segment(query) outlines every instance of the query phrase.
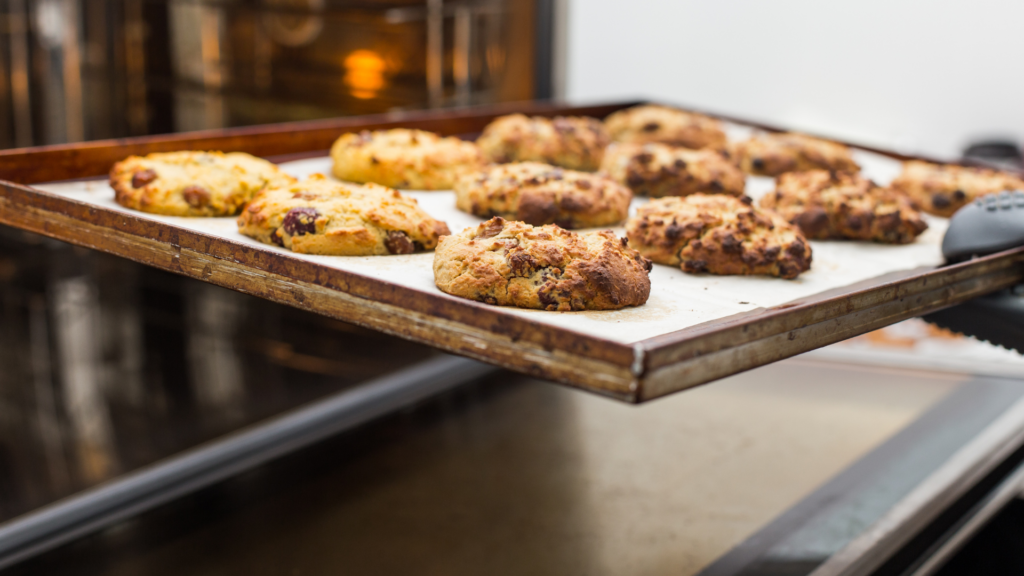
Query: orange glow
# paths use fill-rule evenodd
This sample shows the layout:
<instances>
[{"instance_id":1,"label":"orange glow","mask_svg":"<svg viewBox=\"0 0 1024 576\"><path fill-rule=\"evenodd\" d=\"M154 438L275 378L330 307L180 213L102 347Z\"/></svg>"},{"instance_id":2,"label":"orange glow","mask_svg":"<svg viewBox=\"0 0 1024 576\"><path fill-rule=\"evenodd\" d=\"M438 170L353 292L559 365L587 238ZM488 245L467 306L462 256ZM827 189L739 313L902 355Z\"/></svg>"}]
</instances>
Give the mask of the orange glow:
<instances>
[{"instance_id":1,"label":"orange glow","mask_svg":"<svg viewBox=\"0 0 1024 576\"><path fill-rule=\"evenodd\" d=\"M386 86L384 75L388 67L384 59L374 51L368 50L356 50L345 57L343 64L346 71L343 81L349 88L352 96L362 99L369 99L375 97L377 92Z\"/></svg>"}]
</instances>

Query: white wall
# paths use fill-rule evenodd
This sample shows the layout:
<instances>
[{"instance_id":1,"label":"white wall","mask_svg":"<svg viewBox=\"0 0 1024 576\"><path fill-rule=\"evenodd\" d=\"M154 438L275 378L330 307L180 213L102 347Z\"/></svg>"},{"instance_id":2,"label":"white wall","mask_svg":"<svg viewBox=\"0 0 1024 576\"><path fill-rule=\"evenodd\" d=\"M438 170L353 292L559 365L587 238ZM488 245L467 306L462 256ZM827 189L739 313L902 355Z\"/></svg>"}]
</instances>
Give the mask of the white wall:
<instances>
[{"instance_id":1,"label":"white wall","mask_svg":"<svg viewBox=\"0 0 1024 576\"><path fill-rule=\"evenodd\" d=\"M822 0L567 0L564 95L575 102L643 97L744 117L858 142L954 158L966 142L980 137L1007 136L1019 141L1024 134L1024 2L988 0L960 1L865 0L841 2Z\"/></svg>"}]
</instances>

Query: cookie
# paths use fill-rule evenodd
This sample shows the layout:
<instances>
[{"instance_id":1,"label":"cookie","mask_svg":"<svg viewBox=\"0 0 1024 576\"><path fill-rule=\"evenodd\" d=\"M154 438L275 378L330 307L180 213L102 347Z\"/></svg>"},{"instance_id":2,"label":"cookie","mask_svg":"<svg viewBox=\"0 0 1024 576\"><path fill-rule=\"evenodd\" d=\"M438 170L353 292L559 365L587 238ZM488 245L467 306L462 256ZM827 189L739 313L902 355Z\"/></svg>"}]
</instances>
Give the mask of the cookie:
<instances>
[{"instance_id":1,"label":"cookie","mask_svg":"<svg viewBox=\"0 0 1024 576\"><path fill-rule=\"evenodd\" d=\"M299 253L327 255L371 255L404 254L433 249L437 244L439 237L450 233L446 224L431 217L420 208L415 200L407 197L396 190L373 184L363 186L335 182L318 173L306 180L289 185L265 189L249 205L237 219L239 232L265 243L278 245Z\"/></svg>"},{"instance_id":2,"label":"cookie","mask_svg":"<svg viewBox=\"0 0 1024 576\"><path fill-rule=\"evenodd\" d=\"M720 193L741 196L745 191L746 176L729 157L728 152L712 149L694 150L655 143L642 144L613 144L607 151L601 169L613 179L628 186L634 193L653 197L672 196L683 196L697 192Z\"/></svg>"},{"instance_id":3,"label":"cookie","mask_svg":"<svg viewBox=\"0 0 1024 576\"><path fill-rule=\"evenodd\" d=\"M791 279L810 268L812 254L810 244L799 229L774 212L755 208L749 198L697 193L689 196L659 198L639 207L636 215L627 222L627 234L630 244L644 256L658 263L680 267L684 272L729 275L768 275Z\"/></svg>"},{"instance_id":4,"label":"cookie","mask_svg":"<svg viewBox=\"0 0 1024 576\"><path fill-rule=\"evenodd\" d=\"M394 188L425 190L444 190L451 189L457 176L464 170L478 168L482 163L480 153L475 144L452 137L442 137L436 134L420 130L402 129L343 134L333 145L330 154L334 162L333 174L340 179L360 183L374 183Z\"/></svg>"},{"instance_id":5,"label":"cookie","mask_svg":"<svg viewBox=\"0 0 1024 576\"><path fill-rule=\"evenodd\" d=\"M917 210L913 208L908 197L900 192L879 186L857 173L816 170L783 174L777 178L775 191L761 198L760 207L775 211L788 221L799 226L805 236L811 239L840 239L871 240L884 243L903 244L911 242L928 227Z\"/></svg>"},{"instance_id":6,"label":"cookie","mask_svg":"<svg viewBox=\"0 0 1024 576\"><path fill-rule=\"evenodd\" d=\"M575 170L594 171L599 168L606 147L610 141L602 123L597 119L586 117L556 117L552 119L541 117L528 117L521 114L514 114L497 118L486 126L477 143L485 158L491 162L502 163L521 161L537 161Z\"/></svg>"},{"instance_id":7,"label":"cookie","mask_svg":"<svg viewBox=\"0 0 1024 576\"><path fill-rule=\"evenodd\" d=\"M115 164L109 173L110 185L114 189L116 203L131 209L162 215L215 217L236 215L257 192L270 185L284 185L295 181L272 163L241 152L226 153L215 151L180 151L167 153L154 153L143 157L132 156Z\"/></svg>"},{"instance_id":8,"label":"cookie","mask_svg":"<svg viewBox=\"0 0 1024 576\"><path fill-rule=\"evenodd\" d=\"M734 152L743 170L751 174L770 176L776 176L788 172L818 169L859 172L859 167L853 159L849 148L841 144L796 133L770 133L760 135L735 145Z\"/></svg>"},{"instance_id":9,"label":"cookie","mask_svg":"<svg viewBox=\"0 0 1024 576\"><path fill-rule=\"evenodd\" d=\"M654 142L694 149L709 147L722 148L726 145L726 135L719 121L707 116L660 105L640 105L613 113L606 118L605 125L614 142L643 143Z\"/></svg>"},{"instance_id":10,"label":"cookie","mask_svg":"<svg viewBox=\"0 0 1024 576\"><path fill-rule=\"evenodd\" d=\"M949 217L962 207L979 197L1007 190L1024 190L1024 182L1020 176L985 168L934 164L921 161L906 161L903 166L903 172L891 183L892 187L907 194L918 207L926 212L940 216Z\"/></svg>"},{"instance_id":11,"label":"cookie","mask_svg":"<svg viewBox=\"0 0 1024 576\"><path fill-rule=\"evenodd\" d=\"M571 229L604 226L620 223L626 219L632 195L629 189L603 176L560 168L537 162L517 163L493 165L478 172L466 174L455 183L456 206L461 210L486 218L497 216L534 225L557 224L563 228Z\"/></svg>"},{"instance_id":12,"label":"cookie","mask_svg":"<svg viewBox=\"0 0 1024 576\"><path fill-rule=\"evenodd\" d=\"M441 239L434 256L434 276L437 287L448 294L491 304L553 311L610 310L645 304L649 296L651 263L610 231L574 233L553 225L537 227L496 217L473 228Z\"/></svg>"}]
</instances>

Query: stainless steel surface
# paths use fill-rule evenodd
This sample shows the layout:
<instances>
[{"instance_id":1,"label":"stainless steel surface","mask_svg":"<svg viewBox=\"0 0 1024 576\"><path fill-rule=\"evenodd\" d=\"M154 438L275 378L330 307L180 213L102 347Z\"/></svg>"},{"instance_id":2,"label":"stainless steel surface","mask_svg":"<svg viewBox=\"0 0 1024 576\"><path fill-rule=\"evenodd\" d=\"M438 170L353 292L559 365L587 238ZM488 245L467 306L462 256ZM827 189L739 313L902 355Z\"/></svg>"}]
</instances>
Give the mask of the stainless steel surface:
<instances>
[{"instance_id":1,"label":"stainless steel surface","mask_svg":"<svg viewBox=\"0 0 1024 576\"><path fill-rule=\"evenodd\" d=\"M946 463L932 474L866 531L813 572L811 576L850 576L871 574L914 536L980 480L1024 444L1024 398L1013 404L974 439L951 456Z\"/></svg>"},{"instance_id":2,"label":"stainless steel surface","mask_svg":"<svg viewBox=\"0 0 1024 576\"><path fill-rule=\"evenodd\" d=\"M110 528L10 569L11 574L242 574L339 573L383 574L417 572L448 574L694 574L750 536L960 388L961 381L928 374L870 370L788 361L640 408L507 374L473 385L363 427Z\"/></svg>"},{"instance_id":3,"label":"stainless steel surface","mask_svg":"<svg viewBox=\"0 0 1024 576\"><path fill-rule=\"evenodd\" d=\"M457 357L437 357L417 364L252 426L147 467L0 525L0 569L219 481L396 410L407 407L434 395L496 371L493 367Z\"/></svg>"}]
</instances>

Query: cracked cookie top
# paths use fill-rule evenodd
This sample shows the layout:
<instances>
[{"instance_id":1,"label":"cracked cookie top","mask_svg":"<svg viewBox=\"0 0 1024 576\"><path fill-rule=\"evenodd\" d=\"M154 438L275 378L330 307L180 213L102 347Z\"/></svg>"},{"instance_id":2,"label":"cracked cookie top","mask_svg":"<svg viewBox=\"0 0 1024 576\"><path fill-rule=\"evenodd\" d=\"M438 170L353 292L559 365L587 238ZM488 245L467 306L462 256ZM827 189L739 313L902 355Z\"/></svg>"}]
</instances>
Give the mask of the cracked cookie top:
<instances>
[{"instance_id":1,"label":"cracked cookie top","mask_svg":"<svg viewBox=\"0 0 1024 576\"><path fill-rule=\"evenodd\" d=\"M597 119L586 117L530 117L520 114L514 114L497 118L486 126L477 143L485 158L491 162L500 163L523 161L536 161L574 170L595 171L600 166L604 151L610 140L603 124Z\"/></svg>"},{"instance_id":2,"label":"cracked cookie top","mask_svg":"<svg viewBox=\"0 0 1024 576\"><path fill-rule=\"evenodd\" d=\"M467 173L455 183L458 209L486 218L499 216L533 225L555 224L570 229L613 225L625 221L632 195L629 189L601 175L569 170L537 162L524 162L489 166L476 173Z\"/></svg>"},{"instance_id":3,"label":"cracked cookie top","mask_svg":"<svg viewBox=\"0 0 1024 576\"><path fill-rule=\"evenodd\" d=\"M745 192L746 176L731 159L727 151L712 149L693 150L656 143L642 144L613 144L606 152L601 170L615 180L628 186L634 193L653 197L672 196L683 196L698 192L721 193L739 196Z\"/></svg>"},{"instance_id":4,"label":"cracked cookie top","mask_svg":"<svg viewBox=\"0 0 1024 576\"><path fill-rule=\"evenodd\" d=\"M155 153L140 157L132 156L115 164L109 173L110 183L115 192L115 201L128 208L151 213L176 216L229 216L237 214L254 195L265 187L295 182L292 177L279 170L277 166L265 160L240 152L226 153L215 151L181 151L166 153Z\"/></svg>"},{"instance_id":5,"label":"cracked cookie top","mask_svg":"<svg viewBox=\"0 0 1024 576\"><path fill-rule=\"evenodd\" d=\"M680 267L684 272L697 273L703 272L725 275L768 275L791 279L810 268L811 250L809 243L799 229L774 212L754 207L750 199L699 193L684 197L667 197L653 200L639 207L636 215L627 221L627 234L631 246L655 262Z\"/></svg>"},{"instance_id":6,"label":"cracked cookie top","mask_svg":"<svg viewBox=\"0 0 1024 576\"><path fill-rule=\"evenodd\" d=\"M479 167L482 163L480 152L475 144L453 137L442 137L432 132L410 129L393 129L380 131L366 131L344 134L333 144L330 154L334 162L333 174L340 179L358 183L375 183L394 188L422 190L444 190L451 189L455 180L462 171Z\"/></svg>"},{"instance_id":7,"label":"cracked cookie top","mask_svg":"<svg viewBox=\"0 0 1024 576\"><path fill-rule=\"evenodd\" d=\"M884 243L903 244L911 242L928 227L905 194L888 188L883 188L857 173L818 170L783 174L777 178L775 191L761 198L760 206L777 212L790 222L799 226L807 237L813 239L842 239L871 240Z\"/></svg>"},{"instance_id":8,"label":"cracked cookie top","mask_svg":"<svg viewBox=\"0 0 1024 576\"><path fill-rule=\"evenodd\" d=\"M373 184L363 186L335 182L320 174L315 174L307 180L285 186L266 189L254 198L238 219L239 232L265 243L278 245L300 253L331 255L370 255L403 254L433 249L442 235L450 234L446 223L434 219L421 209L415 199L408 198L396 190Z\"/></svg>"},{"instance_id":9,"label":"cracked cookie top","mask_svg":"<svg viewBox=\"0 0 1024 576\"><path fill-rule=\"evenodd\" d=\"M765 133L734 145L734 152L743 170L751 174L770 176L776 176L788 172L818 169L859 172L859 167L853 159L849 148L841 144L796 133Z\"/></svg>"},{"instance_id":10,"label":"cracked cookie top","mask_svg":"<svg viewBox=\"0 0 1024 576\"><path fill-rule=\"evenodd\" d=\"M644 304L649 296L651 263L610 231L574 233L553 225L536 227L520 222L512 222L496 217L473 228L441 239L434 256L434 276L437 287L448 294L492 304L555 311L608 310Z\"/></svg>"},{"instance_id":11,"label":"cracked cookie top","mask_svg":"<svg viewBox=\"0 0 1024 576\"><path fill-rule=\"evenodd\" d=\"M1024 190L1024 182L1020 176L985 168L935 164L922 161L906 161L903 166L903 172L891 183L892 187L907 194L917 207L932 214L947 217L951 216L962 207L979 197L1008 190Z\"/></svg>"},{"instance_id":12,"label":"cracked cookie top","mask_svg":"<svg viewBox=\"0 0 1024 576\"><path fill-rule=\"evenodd\" d=\"M719 121L708 116L661 105L640 105L613 113L605 119L605 126L614 141L628 143L643 143L654 142L694 149L709 147L722 148L727 144L726 135Z\"/></svg>"}]
</instances>

